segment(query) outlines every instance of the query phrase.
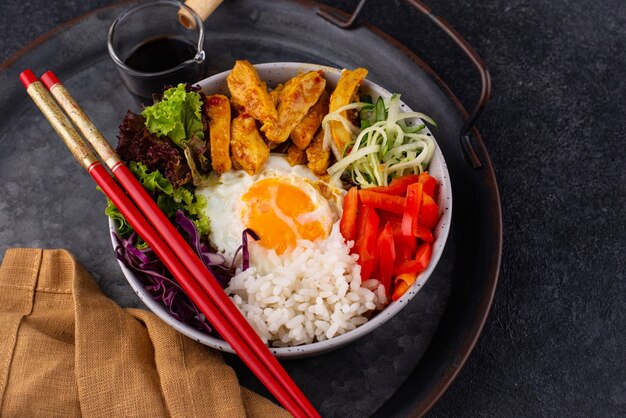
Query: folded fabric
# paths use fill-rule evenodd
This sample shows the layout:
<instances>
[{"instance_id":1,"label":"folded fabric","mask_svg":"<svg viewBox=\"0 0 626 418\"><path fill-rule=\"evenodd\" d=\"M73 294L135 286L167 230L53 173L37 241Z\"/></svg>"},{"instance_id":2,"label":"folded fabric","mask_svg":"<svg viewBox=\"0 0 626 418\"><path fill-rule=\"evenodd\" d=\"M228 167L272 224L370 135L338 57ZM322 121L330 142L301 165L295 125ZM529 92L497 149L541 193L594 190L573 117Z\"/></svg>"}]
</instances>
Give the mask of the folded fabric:
<instances>
[{"instance_id":1,"label":"folded fabric","mask_svg":"<svg viewBox=\"0 0 626 418\"><path fill-rule=\"evenodd\" d=\"M56 417L88 416L93 417L205 417L266 417L289 416L286 411L270 401L240 386L232 369L224 363L220 353L201 345L179 333L149 312L137 309L123 309L103 294L90 276L66 250L11 249L6 252L0 271L0 416Z\"/></svg>"}]
</instances>

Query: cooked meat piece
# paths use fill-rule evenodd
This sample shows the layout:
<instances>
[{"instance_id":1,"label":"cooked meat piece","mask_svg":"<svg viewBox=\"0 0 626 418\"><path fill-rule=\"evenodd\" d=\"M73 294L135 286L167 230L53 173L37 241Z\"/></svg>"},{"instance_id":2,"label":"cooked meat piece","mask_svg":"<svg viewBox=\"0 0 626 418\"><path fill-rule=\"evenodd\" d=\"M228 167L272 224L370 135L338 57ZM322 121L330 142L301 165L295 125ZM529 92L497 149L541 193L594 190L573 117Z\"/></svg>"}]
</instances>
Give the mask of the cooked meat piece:
<instances>
[{"instance_id":1,"label":"cooked meat piece","mask_svg":"<svg viewBox=\"0 0 626 418\"><path fill-rule=\"evenodd\" d=\"M258 173L263 167L269 156L269 149L263 140L257 127L255 119L247 115L241 115L232 120L231 127L231 140L230 144L233 162L235 166L241 168L251 175Z\"/></svg>"},{"instance_id":2,"label":"cooked meat piece","mask_svg":"<svg viewBox=\"0 0 626 418\"><path fill-rule=\"evenodd\" d=\"M270 91L269 93L273 101L276 108L278 107L280 100L280 94L283 88L283 84L278 84L275 88Z\"/></svg>"},{"instance_id":3,"label":"cooked meat piece","mask_svg":"<svg viewBox=\"0 0 626 418\"><path fill-rule=\"evenodd\" d=\"M230 157L230 148L231 112L229 100L226 96L220 95L214 95L206 97L204 105L204 111L209 121L210 151L212 168L216 172L220 174L230 170L232 165Z\"/></svg>"},{"instance_id":4,"label":"cooked meat piece","mask_svg":"<svg viewBox=\"0 0 626 418\"><path fill-rule=\"evenodd\" d=\"M339 82L330 97L329 112L333 112L342 107L357 100L359 87L366 78L368 71L363 68L358 68L354 70L343 70ZM346 147L352 140L350 133L346 129L340 121L331 121L330 125L332 133L333 141L339 151L342 156ZM341 115L349 119L348 111L343 111Z\"/></svg>"},{"instance_id":5,"label":"cooked meat piece","mask_svg":"<svg viewBox=\"0 0 626 418\"><path fill-rule=\"evenodd\" d=\"M327 174L327 170L329 165L330 155L330 149L325 150L323 146L324 132L321 128L318 133L314 137L310 144L306 149L306 154L308 161L308 166L312 172L319 176Z\"/></svg>"},{"instance_id":6,"label":"cooked meat piece","mask_svg":"<svg viewBox=\"0 0 626 418\"><path fill-rule=\"evenodd\" d=\"M273 125L264 123L261 129L269 140L277 143L281 143L288 139L290 133L300 122L308 112L311 107L317 102L320 96L325 89L326 81L322 76L321 71L313 71L296 76L287 82L284 86L280 94L280 102L278 108L278 124Z\"/></svg>"},{"instance_id":7,"label":"cooked meat piece","mask_svg":"<svg viewBox=\"0 0 626 418\"><path fill-rule=\"evenodd\" d=\"M245 108L239 105L234 99L235 98L230 97L229 102L230 102L231 112L231 117L235 117L241 114L245 113Z\"/></svg>"},{"instance_id":8,"label":"cooked meat piece","mask_svg":"<svg viewBox=\"0 0 626 418\"><path fill-rule=\"evenodd\" d=\"M316 103L309 111L297 126L293 130L290 135L290 138L297 147L303 150L309 145L315 134L320 126L323 119L329 111L329 94L324 90Z\"/></svg>"},{"instance_id":9,"label":"cooked meat piece","mask_svg":"<svg viewBox=\"0 0 626 418\"><path fill-rule=\"evenodd\" d=\"M227 77L227 84L232 97L237 104L245 108L245 112L265 125L271 127L277 124L278 117L277 112L272 99L266 88L265 83L261 81L256 69L247 60L237 60L230 74Z\"/></svg>"},{"instance_id":10,"label":"cooked meat piece","mask_svg":"<svg viewBox=\"0 0 626 418\"><path fill-rule=\"evenodd\" d=\"M288 148L286 157L285 158L291 166L298 165L302 165L307 163L307 156L305 151L298 148L295 144L291 143Z\"/></svg>"}]
</instances>

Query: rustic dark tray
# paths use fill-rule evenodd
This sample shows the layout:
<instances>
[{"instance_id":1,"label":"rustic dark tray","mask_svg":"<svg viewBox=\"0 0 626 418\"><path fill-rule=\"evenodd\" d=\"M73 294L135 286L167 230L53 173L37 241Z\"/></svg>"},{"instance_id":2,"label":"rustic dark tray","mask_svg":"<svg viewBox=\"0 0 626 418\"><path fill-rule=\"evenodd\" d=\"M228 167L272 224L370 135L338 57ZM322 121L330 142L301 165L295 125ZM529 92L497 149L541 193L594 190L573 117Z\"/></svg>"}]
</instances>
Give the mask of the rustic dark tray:
<instances>
[{"instance_id":1,"label":"rustic dark tray","mask_svg":"<svg viewBox=\"0 0 626 418\"><path fill-rule=\"evenodd\" d=\"M453 226L443 258L426 286L404 310L378 330L346 348L319 357L282 363L324 416L392 416L421 415L429 409L451 383L472 350L489 310L498 277L502 240L500 204L495 178L485 146L476 128L463 141L459 134L468 118L455 97L423 61L388 36L371 27L362 26L346 31L317 16L318 4L263 0L232 0L224 3L206 22L206 46L211 74L231 68L235 59L247 59L253 62L298 61L350 68L367 66L372 81L400 93L409 106L433 116L440 126L435 135L447 162L453 187ZM0 67L0 145L0 177L4 193L0 200L0 254L10 247L21 246L70 249L94 276L106 294L125 306L142 306L117 266L109 241L104 199L87 176L82 172L18 83L18 74L28 67L38 74L53 68L109 140L115 145L117 128L127 109L139 109L136 100L124 89L106 52L106 33L112 21L129 3L101 9L52 31ZM233 355L226 360L235 367L244 384L264 394L264 389Z\"/></svg>"}]
</instances>

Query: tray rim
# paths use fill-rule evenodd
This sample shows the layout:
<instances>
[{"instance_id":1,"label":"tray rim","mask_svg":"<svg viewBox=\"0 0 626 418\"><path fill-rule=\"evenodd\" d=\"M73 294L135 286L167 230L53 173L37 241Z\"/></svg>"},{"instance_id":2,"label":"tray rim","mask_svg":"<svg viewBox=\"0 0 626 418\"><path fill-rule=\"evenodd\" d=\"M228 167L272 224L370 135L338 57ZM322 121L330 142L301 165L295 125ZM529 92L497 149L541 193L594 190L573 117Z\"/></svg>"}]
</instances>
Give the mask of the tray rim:
<instances>
[{"instance_id":1,"label":"tray rim","mask_svg":"<svg viewBox=\"0 0 626 418\"><path fill-rule=\"evenodd\" d=\"M487 287L475 318L469 328L467 339L458 350L459 354L457 361L447 367L443 376L435 379L441 381L430 392L425 400L411 408L411 416L423 416L434 406L452 384L467 361L480 337L492 307L498 282L502 259L503 243L503 227L501 201L494 170L486 146L478 129L475 125L470 131L483 153L483 165L482 169L488 172L491 183L487 184L494 198L495 207L491 208L496 215L493 221L497 237L497 253L494 261L489 270L486 282ZM63 22L37 37L15 52L0 64L0 73L8 70L14 63L40 45L57 35L95 14L112 9L123 7L135 3L140 0L123 0L98 7ZM468 112L444 80L430 66L408 47L383 30L359 18L358 23L395 48L399 50L431 77L464 118L468 117ZM312 10L319 9L321 5L345 16L345 12L335 7L312 0L284 0L293 2ZM424 355L426 356L437 333L437 330ZM418 368L423 361L423 357L414 370ZM446 307L444 314L450 309Z\"/></svg>"}]
</instances>

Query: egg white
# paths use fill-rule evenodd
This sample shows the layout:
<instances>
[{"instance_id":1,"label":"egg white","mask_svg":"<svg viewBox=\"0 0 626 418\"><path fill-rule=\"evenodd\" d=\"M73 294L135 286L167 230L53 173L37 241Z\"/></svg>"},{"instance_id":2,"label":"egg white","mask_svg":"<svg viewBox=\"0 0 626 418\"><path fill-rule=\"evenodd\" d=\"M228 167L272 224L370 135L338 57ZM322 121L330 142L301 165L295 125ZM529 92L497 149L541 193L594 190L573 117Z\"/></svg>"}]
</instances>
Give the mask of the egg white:
<instances>
[{"instance_id":1,"label":"egg white","mask_svg":"<svg viewBox=\"0 0 626 418\"><path fill-rule=\"evenodd\" d=\"M224 255L228 263L232 262L234 256L242 241L242 233L245 227L241 219L241 198L255 182L265 178L274 177L280 178L296 186L305 192L316 206L316 210L306 215L301 221L318 220L327 227L328 231L341 215L342 200L345 193L340 184L329 184L316 176L305 165L290 166L282 155L271 155L260 173L253 175L248 175L244 170L232 170L212 178L211 185L196 189L196 194L204 196L207 201L205 212L210 221L210 229L209 240L218 252ZM325 188L324 197L320 192L320 188Z\"/></svg>"}]
</instances>

